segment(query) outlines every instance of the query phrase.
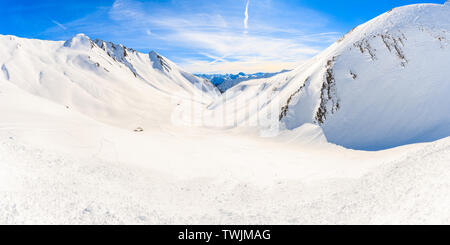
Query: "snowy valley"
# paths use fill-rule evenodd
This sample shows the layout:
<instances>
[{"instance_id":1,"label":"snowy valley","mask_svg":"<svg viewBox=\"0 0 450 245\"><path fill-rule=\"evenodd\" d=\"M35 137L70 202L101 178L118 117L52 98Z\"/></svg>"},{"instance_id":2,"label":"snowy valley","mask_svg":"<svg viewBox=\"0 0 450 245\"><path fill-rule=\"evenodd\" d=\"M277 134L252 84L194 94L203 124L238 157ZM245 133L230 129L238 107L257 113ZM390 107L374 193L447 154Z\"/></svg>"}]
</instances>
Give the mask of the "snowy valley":
<instances>
[{"instance_id":1,"label":"snowy valley","mask_svg":"<svg viewBox=\"0 0 450 245\"><path fill-rule=\"evenodd\" d=\"M192 75L155 51L145 54L126 47L80 34L67 41L45 41L0 35L0 224L450 224L450 70L450 7L449 3L412 5L396 8L354 29L320 54L293 70L227 85L224 94L208 80Z\"/></svg>"}]
</instances>

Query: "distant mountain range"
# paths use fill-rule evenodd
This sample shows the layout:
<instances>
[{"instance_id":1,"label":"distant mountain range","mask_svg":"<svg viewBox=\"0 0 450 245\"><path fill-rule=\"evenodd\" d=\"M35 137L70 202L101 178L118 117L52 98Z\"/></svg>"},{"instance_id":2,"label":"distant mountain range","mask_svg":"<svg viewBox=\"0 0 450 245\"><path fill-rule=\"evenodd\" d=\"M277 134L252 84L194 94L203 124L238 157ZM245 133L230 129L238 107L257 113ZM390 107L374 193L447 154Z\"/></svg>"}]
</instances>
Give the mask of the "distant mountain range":
<instances>
[{"instance_id":1,"label":"distant mountain range","mask_svg":"<svg viewBox=\"0 0 450 245\"><path fill-rule=\"evenodd\" d=\"M207 79L216 86L222 92L223 92L236 85L244 81L246 81L254 79L269 78L279 74L284 73L289 71L291 70L282 70L282 71L274 73L263 73L261 72L252 74L248 74L241 72L237 74L195 74L196 76Z\"/></svg>"}]
</instances>

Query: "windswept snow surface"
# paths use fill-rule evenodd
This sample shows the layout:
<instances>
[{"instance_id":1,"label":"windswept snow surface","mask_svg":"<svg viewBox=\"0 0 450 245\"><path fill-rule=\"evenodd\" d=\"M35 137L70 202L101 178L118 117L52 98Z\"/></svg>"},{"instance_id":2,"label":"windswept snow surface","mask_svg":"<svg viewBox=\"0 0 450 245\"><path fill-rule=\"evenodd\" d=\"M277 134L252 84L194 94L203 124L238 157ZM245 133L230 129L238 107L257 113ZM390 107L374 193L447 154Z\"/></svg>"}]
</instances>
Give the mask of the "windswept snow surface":
<instances>
[{"instance_id":1,"label":"windswept snow surface","mask_svg":"<svg viewBox=\"0 0 450 245\"><path fill-rule=\"evenodd\" d=\"M396 9L357 28L327 50L296 70L270 78L243 82L221 95L211 83L181 70L169 60L155 52L143 54L123 46L78 35L65 43L23 39L11 36L0 36L0 224L450 224L450 138L445 138L449 126L448 99L448 40L450 6L440 5L414 5ZM179 124L174 123L173 113L188 108L198 120L213 121L222 107L226 118L235 116L231 126L226 125L192 126L189 118ZM271 104L279 108L275 119L285 130L271 137L261 137L261 129L246 123L271 113ZM359 149L391 148L381 151L360 151L348 149L333 143ZM441 139L430 143L402 144L427 141Z\"/></svg>"}]
</instances>

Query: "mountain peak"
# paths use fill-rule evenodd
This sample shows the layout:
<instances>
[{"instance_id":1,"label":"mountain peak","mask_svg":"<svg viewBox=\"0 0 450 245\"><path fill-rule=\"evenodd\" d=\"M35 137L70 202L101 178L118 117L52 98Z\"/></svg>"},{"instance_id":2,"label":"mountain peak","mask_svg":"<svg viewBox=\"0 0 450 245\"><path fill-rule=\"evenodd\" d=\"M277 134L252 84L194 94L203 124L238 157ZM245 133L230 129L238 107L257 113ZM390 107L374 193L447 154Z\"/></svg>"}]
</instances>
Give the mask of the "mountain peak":
<instances>
[{"instance_id":1,"label":"mountain peak","mask_svg":"<svg viewBox=\"0 0 450 245\"><path fill-rule=\"evenodd\" d=\"M169 64L165 59L165 58L156 52L152 50L149 54L150 59L153 63L153 68L163 71L169 72L172 69Z\"/></svg>"},{"instance_id":2,"label":"mountain peak","mask_svg":"<svg viewBox=\"0 0 450 245\"><path fill-rule=\"evenodd\" d=\"M99 39L95 39L94 42L96 45L102 49L107 52L107 54L116 60L121 61L125 60L125 59L129 54L129 52L135 53L136 51L133 49L128 48L121 44L117 44Z\"/></svg>"},{"instance_id":3,"label":"mountain peak","mask_svg":"<svg viewBox=\"0 0 450 245\"><path fill-rule=\"evenodd\" d=\"M417 28L429 30L450 29L450 23L449 19L450 13L450 4L450 0L442 4L415 4L398 7L391 10L365 23L354 28L340 39L338 43L344 42L353 43L366 37L389 33L397 33L401 30L406 30L412 28Z\"/></svg>"},{"instance_id":4,"label":"mountain peak","mask_svg":"<svg viewBox=\"0 0 450 245\"><path fill-rule=\"evenodd\" d=\"M362 150L378 150L412 143L432 141L450 135L450 117L437 109L441 105L450 103L446 95L437 91L449 91L448 75L443 72L450 56L449 42L450 38L450 9L448 0L445 5L439 4L416 4L396 8L369 21L352 30L336 43L313 59L300 66L289 77L278 77L277 82L269 81L276 85L275 91L287 90L283 96L280 120L289 130L294 129L306 123L315 123L321 126L328 141L345 147ZM421 119L416 121L417 108L421 108ZM316 65L319 69L310 69Z\"/></svg>"},{"instance_id":5,"label":"mountain peak","mask_svg":"<svg viewBox=\"0 0 450 245\"><path fill-rule=\"evenodd\" d=\"M93 43L89 37L84 34L81 33L76 35L75 36L68 40L64 43L64 47L68 47L72 48L81 49L91 48L93 47Z\"/></svg>"}]
</instances>

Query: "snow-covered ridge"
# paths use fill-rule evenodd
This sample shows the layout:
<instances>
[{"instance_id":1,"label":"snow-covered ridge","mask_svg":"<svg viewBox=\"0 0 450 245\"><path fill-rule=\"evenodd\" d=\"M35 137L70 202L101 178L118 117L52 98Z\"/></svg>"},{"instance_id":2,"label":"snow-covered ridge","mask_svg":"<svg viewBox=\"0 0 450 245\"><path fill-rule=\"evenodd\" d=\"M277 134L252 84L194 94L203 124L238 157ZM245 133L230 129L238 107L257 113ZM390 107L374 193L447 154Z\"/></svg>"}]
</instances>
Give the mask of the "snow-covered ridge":
<instances>
[{"instance_id":1,"label":"snow-covered ridge","mask_svg":"<svg viewBox=\"0 0 450 245\"><path fill-rule=\"evenodd\" d=\"M253 116L237 118L240 124L245 124L248 120L270 114L270 105L279 106L281 113L279 117L281 125L287 129L294 129L306 123L314 123L322 127L327 138L331 142L351 148L372 150L388 148L405 144L437 140L450 135L450 115L448 105L450 105L450 72L448 68L450 61L450 5L419 4L396 8L370 21L355 28L323 52L291 72L266 79L244 82L227 91L227 97L235 99L224 104L215 104L215 109L230 103L236 103L243 94L248 98L261 99L261 96L276 92Z\"/></svg>"},{"instance_id":2,"label":"snow-covered ridge","mask_svg":"<svg viewBox=\"0 0 450 245\"><path fill-rule=\"evenodd\" d=\"M209 104L221 93L206 79L199 78L182 70L166 58L154 52L147 54L138 52L125 46L99 40L92 40L84 34L78 34L69 40L62 42L45 41L20 38L11 36L0 36L0 63L2 74L1 78L32 94L49 99L68 108L74 109L102 121L123 127L134 127L150 124L165 122L169 123L173 109L177 106L172 101L172 97L181 94L189 99L193 97L200 97L196 102Z\"/></svg>"},{"instance_id":3,"label":"snow-covered ridge","mask_svg":"<svg viewBox=\"0 0 450 245\"><path fill-rule=\"evenodd\" d=\"M136 50L130 49L126 47L121 44L117 45L113 43L104 41L97 38L94 42L97 46L104 50L108 55L116 61L122 62L124 64L132 71L135 77L137 77L137 72L133 66L127 59L128 53L130 52L136 54Z\"/></svg>"}]
</instances>

